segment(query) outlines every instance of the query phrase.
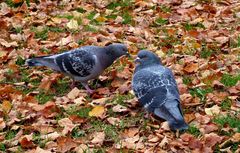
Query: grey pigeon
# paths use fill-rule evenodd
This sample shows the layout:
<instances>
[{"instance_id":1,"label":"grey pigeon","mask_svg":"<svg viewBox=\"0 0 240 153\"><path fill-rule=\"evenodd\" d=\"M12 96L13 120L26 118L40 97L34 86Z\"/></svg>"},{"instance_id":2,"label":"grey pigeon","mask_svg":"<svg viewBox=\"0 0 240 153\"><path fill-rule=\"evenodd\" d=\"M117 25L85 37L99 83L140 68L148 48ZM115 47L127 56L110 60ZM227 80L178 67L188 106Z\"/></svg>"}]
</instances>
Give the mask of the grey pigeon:
<instances>
[{"instance_id":1,"label":"grey pigeon","mask_svg":"<svg viewBox=\"0 0 240 153\"><path fill-rule=\"evenodd\" d=\"M77 81L81 82L83 86L87 89L88 92L92 93L94 91L90 89L88 85L88 81L97 77L108 67L112 64L115 60L123 55L129 55L127 47L123 44L114 43L104 47L92 46L85 46L72 50L62 53L54 55L44 56L28 59L26 60L26 64L29 66L46 66L56 71L62 72L63 73L73 78L73 84L76 80Z\"/></svg>"},{"instance_id":2,"label":"grey pigeon","mask_svg":"<svg viewBox=\"0 0 240 153\"><path fill-rule=\"evenodd\" d=\"M178 88L175 80L173 74L169 68L162 66L160 59L153 53L149 51L145 50L141 50L138 55L135 61L136 63L136 67L133 78L132 83L133 90L140 103L146 110L167 121L168 121L170 127L172 131L181 130L185 130L189 127L184 120L183 115L180 104L180 98Z\"/></svg>"}]
</instances>

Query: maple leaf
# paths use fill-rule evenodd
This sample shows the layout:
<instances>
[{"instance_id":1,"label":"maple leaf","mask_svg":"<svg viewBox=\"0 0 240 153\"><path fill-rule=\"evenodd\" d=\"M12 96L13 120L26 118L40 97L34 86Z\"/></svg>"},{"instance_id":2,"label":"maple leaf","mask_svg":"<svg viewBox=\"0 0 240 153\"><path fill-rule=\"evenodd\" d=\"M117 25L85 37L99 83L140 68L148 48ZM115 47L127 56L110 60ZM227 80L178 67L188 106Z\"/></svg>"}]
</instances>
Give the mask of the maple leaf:
<instances>
[{"instance_id":1,"label":"maple leaf","mask_svg":"<svg viewBox=\"0 0 240 153\"><path fill-rule=\"evenodd\" d=\"M23 148L27 149L35 147L35 144L30 140L28 140L25 136L20 142L22 148Z\"/></svg>"}]
</instances>

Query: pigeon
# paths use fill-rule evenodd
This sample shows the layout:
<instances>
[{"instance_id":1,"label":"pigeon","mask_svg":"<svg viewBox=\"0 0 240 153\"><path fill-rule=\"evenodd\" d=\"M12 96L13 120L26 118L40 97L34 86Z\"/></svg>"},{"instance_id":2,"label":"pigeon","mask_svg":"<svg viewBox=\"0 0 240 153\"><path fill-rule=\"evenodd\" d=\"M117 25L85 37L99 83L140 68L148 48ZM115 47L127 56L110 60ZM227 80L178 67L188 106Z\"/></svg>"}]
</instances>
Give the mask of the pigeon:
<instances>
[{"instance_id":1,"label":"pigeon","mask_svg":"<svg viewBox=\"0 0 240 153\"><path fill-rule=\"evenodd\" d=\"M133 77L132 82L132 86L134 93L138 99L141 105L149 112L167 121L171 130L175 131L179 130L180 131L188 129L188 126L184 120L182 110L180 104L180 98L178 88L172 72L170 69L163 66L158 56L151 52L146 50L140 50L135 60L136 66Z\"/></svg>"},{"instance_id":2,"label":"pigeon","mask_svg":"<svg viewBox=\"0 0 240 153\"><path fill-rule=\"evenodd\" d=\"M115 60L124 55L129 55L127 47L123 44L118 43L114 43L104 47L94 46L85 46L65 52L58 54L46 56L42 56L29 59L26 60L26 65L31 66L45 66L50 68L56 71L64 73L66 75L70 76L73 80L73 84L77 81L81 82L81 83L86 89L89 93L93 93L93 90L90 89L88 85L88 81L96 78L108 67L112 64Z\"/></svg>"}]
</instances>

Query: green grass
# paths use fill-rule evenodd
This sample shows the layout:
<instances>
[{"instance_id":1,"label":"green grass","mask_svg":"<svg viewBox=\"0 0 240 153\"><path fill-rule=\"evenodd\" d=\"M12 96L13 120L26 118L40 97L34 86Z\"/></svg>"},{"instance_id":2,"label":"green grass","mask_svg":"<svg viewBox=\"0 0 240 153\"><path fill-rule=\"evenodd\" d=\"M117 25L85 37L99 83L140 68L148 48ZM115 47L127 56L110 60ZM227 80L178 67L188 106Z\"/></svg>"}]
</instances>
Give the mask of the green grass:
<instances>
[{"instance_id":1,"label":"green grass","mask_svg":"<svg viewBox=\"0 0 240 153\"><path fill-rule=\"evenodd\" d=\"M126 12L122 15L123 19L123 22L121 23L126 24L131 24L132 20L132 16L127 12Z\"/></svg>"},{"instance_id":2,"label":"green grass","mask_svg":"<svg viewBox=\"0 0 240 153\"><path fill-rule=\"evenodd\" d=\"M204 25L202 23L198 23L194 25L187 23L185 23L184 26L185 30L189 31L192 30L196 28L200 28L205 29Z\"/></svg>"},{"instance_id":3,"label":"green grass","mask_svg":"<svg viewBox=\"0 0 240 153\"><path fill-rule=\"evenodd\" d=\"M83 130L81 130L81 128L77 126L78 127L76 127L72 130L71 135L73 138L77 138L86 136L86 132Z\"/></svg>"},{"instance_id":4,"label":"green grass","mask_svg":"<svg viewBox=\"0 0 240 153\"><path fill-rule=\"evenodd\" d=\"M24 65L25 64L25 60L20 56L18 56L17 59L16 64L20 66Z\"/></svg>"},{"instance_id":5,"label":"green grass","mask_svg":"<svg viewBox=\"0 0 240 153\"><path fill-rule=\"evenodd\" d=\"M206 47L208 46L205 45L204 44L200 53L200 57L202 58L206 58L210 57L213 53L214 51Z\"/></svg>"},{"instance_id":6,"label":"green grass","mask_svg":"<svg viewBox=\"0 0 240 153\"><path fill-rule=\"evenodd\" d=\"M155 24L159 25L163 25L168 23L168 20L163 18L158 18L155 20Z\"/></svg>"},{"instance_id":7,"label":"green grass","mask_svg":"<svg viewBox=\"0 0 240 153\"><path fill-rule=\"evenodd\" d=\"M228 114L227 116L218 116L213 119L214 122L220 126L220 128L222 128L226 125L227 125L232 128L236 128L238 133L239 131L240 133L240 119L234 116L237 116L237 114L233 116L232 116Z\"/></svg>"},{"instance_id":8,"label":"green grass","mask_svg":"<svg viewBox=\"0 0 240 153\"><path fill-rule=\"evenodd\" d=\"M183 82L185 85L189 85L192 81L192 78L188 76L183 76Z\"/></svg>"},{"instance_id":9,"label":"green grass","mask_svg":"<svg viewBox=\"0 0 240 153\"><path fill-rule=\"evenodd\" d=\"M223 74L223 75L220 81L222 83L226 86L229 87L236 85L237 83L240 79L240 74L234 76L229 74L225 74L227 73Z\"/></svg>"},{"instance_id":10,"label":"green grass","mask_svg":"<svg viewBox=\"0 0 240 153\"><path fill-rule=\"evenodd\" d=\"M130 99L134 98L134 96L130 94L126 95L122 95L118 94L110 101L108 101L114 104L119 104L125 106L126 106L126 105L125 101Z\"/></svg>"},{"instance_id":11,"label":"green grass","mask_svg":"<svg viewBox=\"0 0 240 153\"><path fill-rule=\"evenodd\" d=\"M35 33L35 38L37 39L46 40L48 37L48 31L49 31L48 27L44 27L40 29L36 27L32 27L31 30L32 31Z\"/></svg>"},{"instance_id":12,"label":"green grass","mask_svg":"<svg viewBox=\"0 0 240 153\"><path fill-rule=\"evenodd\" d=\"M105 140L106 139L110 139L111 140L118 141L118 132L116 131L119 131L117 127L113 125L109 124L106 124L99 120L93 119L90 122L90 123L92 127L89 130L88 128L88 132L99 131L97 132L101 131L105 131L104 132L106 136Z\"/></svg>"},{"instance_id":13,"label":"green grass","mask_svg":"<svg viewBox=\"0 0 240 153\"><path fill-rule=\"evenodd\" d=\"M108 3L107 9L109 9L113 10L118 7L124 8L127 7L131 6L133 2L132 0L120 0L116 1L117 0L114 1L109 4Z\"/></svg>"},{"instance_id":14,"label":"green grass","mask_svg":"<svg viewBox=\"0 0 240 153\"><path fill-rule=\"evenodd\" d=\"M58 96L62 96L71 90L70 88L69 81L63 79L59 79L56 81L58 82L54 84L53 87L56 91L56 93Z\"/></svg>"},{"instance_id":15,"label":"green grass","mask_svg":"<svg viewBox=\"0 0 240 153\"><path fill-rule=\"evenodd\" d=\"M71 106L70 108L66 110L67 114L72 115L78 115L80 117L85 118L89 118L89 112L93 109L89 107L84 107L78 108L74 106Z\"/></svg>"},{"instance_id":16,"label":"green grass","mask_svg":"<svg viewBox=\"0 0 240 153\"><path fill-rule=\"evenodd\" d=\"M11 130L7 131L7 132L5 136L5 139L8 140L12 139L16 136L17 132L16 130Z\"/></svg>"},{"instance_id":17,"label":"green grass","mask_svg":"<svg viewBox=\"0 0 240 153\"><path fill-rule=\"evenodd\" d=\"M188 129L187 132L195 136L196 137L198 137L201 133L199 130L195 125L191 124L190 124Z\"/></svg>"},{"instance_id":18,"label":"green grass","mask_svg":"<svg viewBox=\"0 0 240 153\"><path fill-rule=\"evenodd\" d=\"M54 95L55 94L49 93L45 93L44 91L40 91L40 93L34 97L38 100L39 105L40 104L44 104L49 101L53 99Z\"/></svg>"},{"instance_id":19,"label":"green grass","mask_svg":"<svg viewBox=\"0 0 240 153\"><path fill-rule=\"evenodd\" d=\"M65 18L69 20L73 19L75 17L73 15L69 14L65 14L61 15L57 15L56 17L61 18Z\"/></svg>"},{"instance_id":20,"label":"green grass","mask_svg":"<svg viewBox=\"0 0 240 153\"><path fill-rule=\"evenodd\" d=\"M76 11L80 13L85 13L87 11L82 8L76 8Z\"/></svg>"},{"instance_id":21,"label":"green grass","mask_svg":"<svg viewBox=\"0 0 240 153\"><path fill-rule=\"evenodd\" d=\"M226 99L222 101L220 105L223 110L229 110L231 107L231 100L227 98Z\"/></svg>"},{"instance_id":22,"label":"green grass","mask_svg":"<svg viewBox=\"0 0 240 153\"><path fill-rule=\"evenodd\" d=\"M206 99L206 94L209 93L210 93L214 90L212 88L208 88L204 89L200 88L191 88L193 89L189 89L191 90L189 91L191 95L195 97L196 96L200 98L202 100L200 101L205 101Z\"/></svg>"},{"instance_id":23,"label":"green grass","mask_svg":"<svg viewBox=\"0 0 240 153\"><path fill-rule=\"evenodd\" d=\"M0 151L6 151L6 147L5 144L1 143L0 144Z\"/></svg>"},{"instance_id":24,"label":"green grass","mask_svg":"<svg viewBox=\"0 0 240 153\"><path fill-rule=\"evenodd\" d=\"M171 8L165 5L163 5L160 7L162 11L166 13L171 12Z\"/></svg>"},{"instance_id":25,"label":"green grass","mask_svg":"<svg viewBox=\"0 0 240 153\"><path fill-rule=\"evenodd\" d=\"M39 147L44 148L48 140L47 139L43 140L41 138L41 134L37 132L38 133L34 132L36 133L33 133L33 141L34 143L39 145Z\"/></svg>"},{"instance_id":26,"label":"green grass","mask_svg":"<svg viewBox=\"0 0 240 153\"><path fill-rule=\"evenodd\" d=\"M91 25L88 25L84 26L84 28L85 31L97 32L98 30L96 28Z\"/></svg>"},{"instance_id":27,"label":"green grass","mask_svg":"<svg viewBox=\"0 0 240 153\"><path fill-rule=\"evenodd\" d=\"M48 27L49 31L59 33L66 32L67 30L65 28L57 27Z\"/></svg>"}]
</instances>

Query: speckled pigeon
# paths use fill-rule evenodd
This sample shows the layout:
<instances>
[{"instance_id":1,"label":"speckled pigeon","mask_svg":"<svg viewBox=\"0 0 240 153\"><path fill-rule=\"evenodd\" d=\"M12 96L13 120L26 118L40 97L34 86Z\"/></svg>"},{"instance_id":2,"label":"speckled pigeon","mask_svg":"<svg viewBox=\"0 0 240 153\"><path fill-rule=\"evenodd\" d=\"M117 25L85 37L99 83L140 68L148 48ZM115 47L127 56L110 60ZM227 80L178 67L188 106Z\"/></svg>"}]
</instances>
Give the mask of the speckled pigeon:
<instances>
[{"instance_id":1,"label":"speckled pigeon","mask_svg":"<svg viewBox=\"0 0 240 153\"><path fill-rule=\"evenodd\" d=\"M184 120L183 115L180 104L180 100L178 88L172 72L171 70L163 66L162 65L160 59L153 53L149 51L145 50L141 50L138 55L135 61L136 67L133 78L132 83L133 90L140 103L146 110L167 121L168 121L170 127L172 131L180 130L184 130L188 128L188 126Z\"/></svg>"},{"instance_id":2,"label":"speckled pigeon","mask_svg":"<svg viewBox=\"0 0 240 153\"><path fill-rule=\"evenodd\" d=\"M54 55L44 56L28 59L26 60L26 64L29 66L46 66L52 69L63 73L73 78L73 84L76 80L77 81L81 82L84 87L85 87L90 94L94 91L90 89L88 85L88 81L97 77L108 67L112 64L115 60L123 55L129 55L127 47L123 44L115 43L104 47L92 46L85 46L72 50L62 53Z\"/></svg>"}]
</instances>

